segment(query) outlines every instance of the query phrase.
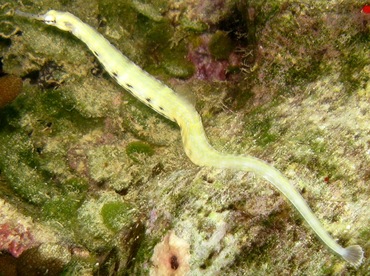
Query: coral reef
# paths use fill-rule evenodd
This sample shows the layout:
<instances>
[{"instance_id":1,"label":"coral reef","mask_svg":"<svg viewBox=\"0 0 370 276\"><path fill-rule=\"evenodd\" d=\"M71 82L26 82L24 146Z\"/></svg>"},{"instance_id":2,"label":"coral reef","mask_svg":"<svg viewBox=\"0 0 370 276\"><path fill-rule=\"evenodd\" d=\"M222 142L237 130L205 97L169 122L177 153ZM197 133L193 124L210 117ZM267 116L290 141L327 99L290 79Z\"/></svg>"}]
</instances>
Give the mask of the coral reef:
<instances>
[{"instance_id":1,"label":"coral reef","mask_svg":"<svg viewBox=\"0 0 370 276\"><path fill-rule=\"evenodd\" d=\"M211 143L221 151L253 155L272 164L286 175L299 190L327 229L344 245L358 243L364 248L366 257L370 254L369 171L370 151L369 133L370 71L369 54L370 14L361 11L367 3L363 1L249 1L219 0L215 1L115 0L72 1L32 0L20 7L16 0L0 5L0 76L11 75L24 82L22 92L17 88L11 91L14 96L0 110L0 272L7 275L44 273L48 267L54 274L81 275L112 275L116 274L147 275L161 267L175 275L185 270L190 275L365 275L370 264L368 259L358 268L350 267L326 249L283 197L262 180L245 173L196 167L185 157L178 127L145 106L121 89L104 71L87 48L74 37L38 22L13 16L12 8L41 14L50 9L70 11L98 30L132 60L194 103L202 118Z\"/></svg>"}]
</instances>

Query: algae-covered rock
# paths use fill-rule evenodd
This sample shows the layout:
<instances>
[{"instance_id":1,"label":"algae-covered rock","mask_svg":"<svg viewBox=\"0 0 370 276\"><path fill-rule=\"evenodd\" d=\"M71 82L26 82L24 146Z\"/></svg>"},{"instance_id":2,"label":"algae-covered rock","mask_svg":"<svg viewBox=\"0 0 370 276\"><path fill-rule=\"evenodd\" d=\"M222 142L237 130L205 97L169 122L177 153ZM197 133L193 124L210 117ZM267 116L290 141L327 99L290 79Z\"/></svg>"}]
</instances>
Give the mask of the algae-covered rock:
<instances>
[{"instance_id":1,"label":"algae-covered rock","mask_svg":"<svg viewBox=\"0 0 370 276\"><path fill-rule=\"evenodd\" d=\"M264 181L250 173L198 167L191 163L184 153L178 126L151 110L125 91L109 76L86 46L72 34L31 19L14 16L14 9L37 14L53 9L71 12L96 29L129 58L194 103L202 118L210 143L222 152L253 155L278 168L301 193L325 227L342 245L360 244L368 256L370 251L369 190L369 113L370 107L369 14L362 12L360 3L337 1L240 1L228 0L206 1L138 1L43 1L35 0L20 7L15 1L0 6L0 50L1 62L0 95L12 95L0 110L0 230L0 269L35 274L45 273L47 267L55 274L78 275L159 275L161 271L191 275L367 275L369 259L357 268L351 267L324 246L284 197ZM3 86L5 75L12 76L15 86Z\"/></svg>"}]
</instances>

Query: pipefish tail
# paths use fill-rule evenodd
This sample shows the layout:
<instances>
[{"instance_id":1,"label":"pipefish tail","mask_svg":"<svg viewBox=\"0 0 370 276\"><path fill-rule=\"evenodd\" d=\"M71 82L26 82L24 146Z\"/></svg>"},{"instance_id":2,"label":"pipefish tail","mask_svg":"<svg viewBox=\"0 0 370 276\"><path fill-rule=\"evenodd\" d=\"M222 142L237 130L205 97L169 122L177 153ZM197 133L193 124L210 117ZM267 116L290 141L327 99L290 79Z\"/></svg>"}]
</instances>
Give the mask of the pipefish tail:
<instances>
[{"instance_id":1,"label":"pipefish tail","mask_svg":"<svg viewBox=\"0 0 370 276\"><path fill-rule=\"evenodd\" d=\"M285 176L272 166L257 158L250 156L237 156L229 154L223 154L215 150L209 143L204 130L200 116L193 106L186 100L177 94L170 88L144 71L138 66L132 62L112 45L97 31L70 13L51 10L43 15L35 15L19 11L14 12L20 16L38 20L62 30L70 32L85 43L92 52L103 65L108 73L126 90L142 102L165 117L175 122L180 126L182 139L185 151L190 160L197 165L217 168L239 170L252 172L268 181L282 193L293 205L299 212L322 241L332 250L352 265L356 266L361 264L363 257L363 249L358 245L352 245L345 248L339 245L328 233L309 207L303 198Z\"/></svg>"}]
</instances>

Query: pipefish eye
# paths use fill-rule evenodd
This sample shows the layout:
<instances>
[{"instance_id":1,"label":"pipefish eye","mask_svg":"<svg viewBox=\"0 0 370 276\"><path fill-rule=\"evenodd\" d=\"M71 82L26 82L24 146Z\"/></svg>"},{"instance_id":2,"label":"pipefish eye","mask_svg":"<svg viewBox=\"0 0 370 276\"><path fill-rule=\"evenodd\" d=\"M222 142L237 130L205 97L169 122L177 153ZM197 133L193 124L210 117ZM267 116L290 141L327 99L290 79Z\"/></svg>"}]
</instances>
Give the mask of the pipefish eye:
<instances>
[{"instance_id":1,"label":"pipefish eye","mask_svg":"<svg viewBox=\"0 0 370 276\"><path fill-rule=\"evenodd\" d=\"M46 15L44 19L44 22L49 25L54 25L56 23L56 19L55 16L51 15Z\"/></svg>"}]
</instances>

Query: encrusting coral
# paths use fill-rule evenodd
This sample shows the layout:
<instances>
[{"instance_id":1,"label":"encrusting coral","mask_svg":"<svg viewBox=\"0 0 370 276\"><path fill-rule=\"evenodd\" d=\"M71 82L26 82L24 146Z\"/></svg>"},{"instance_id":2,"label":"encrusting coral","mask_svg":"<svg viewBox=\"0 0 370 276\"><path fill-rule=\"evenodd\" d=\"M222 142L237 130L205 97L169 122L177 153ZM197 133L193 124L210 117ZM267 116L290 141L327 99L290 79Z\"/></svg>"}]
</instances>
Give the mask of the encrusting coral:
<instances>
[{"instance_id":1,"label":"encrusting coral","mask_svg":"<svg viewBox=\"0 0 370 276\"><path fill-rule=\"evenodd\" d=\"M60 246L72 251L71 261L62 265L66 274L110 274L147 275L149 270L158 271L151 261L154 245L171 229L188 242L191 248L190 275L269 275L278 274L335 275L357 273L365 276L369 265L369 259L356 271L325 250L312 234L280 196L252 174L230 172L226 170L200 169L188 162L183 152L177 127L153 112L123 91L109 78L86 48L69 34L9 15L6 20L23 32L1 38L0 49L4 73L19 76L23 81L23 90L16 99L0 110L0 198L39 224L50 226L61 240ZM291 179L331 234L342 244L358 243L364 247L365 255L369 253L369 170L368 115L370 94L369 69L369 15L361 12L361 4L339 1L246 1L224 0L199 2L191 0L171 1L158 0L148 1L154 10L130 0L118 1L113 0L76 2L34 0L22 8L14 2L10 7L34 13L42 13L50 9L69 11L96 28L118 48L146 70L192 100L202 117L212 143L223 152L249 153L271 163ZM24 253L31 254L27 241L14 244L8 237L9 229L19 236L21 227L12 228L2 225L2 252L17 261ZM178 273L181 264L177 256L171 256L162 263L174 267L166 272ZM234 47L220 57L212 46L212 39L222 50L230 38ZM19 252L18 248L26 248L19 258L14 256ZM11 222L20 220L17 216L12 216ZM222 34L222 40L217 40L217 34Z\"/></svg>"},{"instance_id":2,"label":"encrusting coral","mask_svg":"<svg viewBox=\"0 0 370 276\"><path fill-rule=\"evenodd\" d=\"M153 267L150 270L150 276L180 276L185 275L190 269L190 264L189 266L190 259L189 244L184 240L180 238L175 235L174 231L170 231L169 233L165 235L162 241L155 246L153 255L151 259Z\"/></svg>"}]
</instances>

